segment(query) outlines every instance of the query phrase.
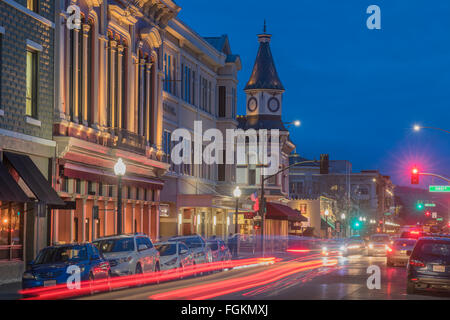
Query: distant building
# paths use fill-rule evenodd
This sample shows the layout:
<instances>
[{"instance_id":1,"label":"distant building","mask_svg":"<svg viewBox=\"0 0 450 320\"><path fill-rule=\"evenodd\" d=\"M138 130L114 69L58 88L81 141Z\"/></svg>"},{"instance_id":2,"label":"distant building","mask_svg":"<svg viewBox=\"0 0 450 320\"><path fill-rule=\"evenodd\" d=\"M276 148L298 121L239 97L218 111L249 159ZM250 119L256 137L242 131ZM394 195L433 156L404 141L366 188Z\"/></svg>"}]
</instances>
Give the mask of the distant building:
<instances>
[{"instance_id":1,"label":"distant building","mask_svg":"<svg viewBox=\"0 0 450 320\"><path fill-rule=\"evenodd\" d=\"M372 224L371 228L382 227L379 221L384 221L387 217L392 218L394 211L394 186L389 176L382 175L378 170L364 170L360 172L353 172L351 162L344 160L330 160L329 174L325 175L320 175L320 164L302 164L292 167L289 173L289 196L291 200L310 199L317 199L321 196L330 197L337 201L338 220L343 213L348 221L352 217L366 216L366 222L372 220L376 220L376 223ZM290 163L293 164L308 160L303 158L297 154L290 155Z\"/></svg>"}]
</instances>

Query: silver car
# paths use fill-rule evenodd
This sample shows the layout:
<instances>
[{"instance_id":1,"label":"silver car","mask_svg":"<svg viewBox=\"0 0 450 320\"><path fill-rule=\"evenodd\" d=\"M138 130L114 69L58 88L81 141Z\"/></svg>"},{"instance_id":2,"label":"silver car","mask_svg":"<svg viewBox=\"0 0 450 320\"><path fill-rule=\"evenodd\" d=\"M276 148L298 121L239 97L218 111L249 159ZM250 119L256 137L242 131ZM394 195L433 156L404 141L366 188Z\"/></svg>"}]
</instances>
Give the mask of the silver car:
<instances>
[{"instance_id":1,"label":"silver car","mask_svg":"<svg viewBox=\"0 0 450 320\"><path fill-rule=\"evenodd\" d=\"M201 264L208 263L212 262L212 256L211 249L207 245L205 240L201 236L197 235L190 236L182 236L170 238L168 242L180 241L185 243L187 247L191 250L193 255L194 261L196 265Z\"/></svg>"},{"instance_id":2,"label":"silver car","mask_svg":"<svg viewBox=\"0 0 450 320\"><path fill-rule=\"evenodd\" d=\"M178 268L182 271L186 267L190 266L194 264L194 260L193 255L191 251L183 242L179 241L175 241L171 242L163 242L154 244L156 248L160 254L160 258L161 270L168 270Z\"/></svg>"},{"instance_id":3,"label":"silver car","mask_svg":"<svg viewBox=\"0 0 450 320\"><path fill-rule=\"evenodd\" d=\"M96 239L93 243L98 248L105 258L110 264L112 276L120 276L153 272L160 270L160 255L158 251L153 245L149 237L144 234L124 234Z\"/></svg>"}]
</instances>

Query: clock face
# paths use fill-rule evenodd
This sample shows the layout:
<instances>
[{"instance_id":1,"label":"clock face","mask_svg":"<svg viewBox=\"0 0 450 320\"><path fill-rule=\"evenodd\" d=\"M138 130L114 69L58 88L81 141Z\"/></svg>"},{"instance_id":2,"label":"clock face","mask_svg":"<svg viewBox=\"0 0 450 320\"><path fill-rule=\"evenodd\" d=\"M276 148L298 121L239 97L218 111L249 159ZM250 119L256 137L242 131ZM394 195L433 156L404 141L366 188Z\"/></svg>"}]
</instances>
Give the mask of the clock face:
<instances>
[{"instance_id":1,"label":"clock face","mask_svg":"<svg viewBox=\"0 0 450 320\"><path fill-rule=\"evenodd\" d=\"M280 103L278 99L274 97L273 97L269 99L268 104L268 108L271 112L275 112L279 111L280 107Z\"/></svg>"},{"instance_id":2,"label":"clock face","mask_svg":"<svg viewBox=\"0 0 450 320\"><path fill-rule=\"evenodd\" d=\"M254 97L250 97L252 98L249 98L248 102L247 107L250 112L254 112L257 108L258 106L257 99Z\"/></svg>"}]
</instances>

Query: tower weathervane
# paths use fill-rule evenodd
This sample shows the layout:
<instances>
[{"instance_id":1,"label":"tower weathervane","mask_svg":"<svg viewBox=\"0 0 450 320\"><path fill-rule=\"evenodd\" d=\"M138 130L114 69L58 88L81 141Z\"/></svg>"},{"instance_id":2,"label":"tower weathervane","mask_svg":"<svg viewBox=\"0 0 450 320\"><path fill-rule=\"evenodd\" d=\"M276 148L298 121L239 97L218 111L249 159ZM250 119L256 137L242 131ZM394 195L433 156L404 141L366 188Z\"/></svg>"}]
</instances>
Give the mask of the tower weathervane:
<instances>
[{"instance_id":1,"label":"tower weathervane","mask_svg":"<svg viewBox=\"0 0 450 320\"><path fill-rule=\"evenodd\" d=\"M264 24L263 33L266 34L266 19L264 19Z\"/></svg>"}]
</instances>

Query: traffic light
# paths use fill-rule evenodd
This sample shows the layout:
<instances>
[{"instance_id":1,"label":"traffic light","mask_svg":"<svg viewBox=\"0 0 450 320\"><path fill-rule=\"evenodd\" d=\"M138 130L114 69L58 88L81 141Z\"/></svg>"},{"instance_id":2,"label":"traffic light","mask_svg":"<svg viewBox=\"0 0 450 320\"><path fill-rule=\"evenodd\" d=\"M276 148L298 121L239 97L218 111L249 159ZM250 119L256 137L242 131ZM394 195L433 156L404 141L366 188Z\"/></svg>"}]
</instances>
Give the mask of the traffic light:
<instances>
[{"instance_id":1,"label":"traffic light","mask_svg":"<svg viewBox=\"0 0 450 320\"><path fill-rule=\"evenodd\" d=\"M411 174L411 184L419 185L417 184L419 184L419 170L417 168L413 168Z\"/></svg>"},{"instance_id":2,"label":"traffic light","mask_svg":"<svg viewBox=\"0 0 450 320\"><path fill-rule=\"evenodd\" d=\"M328 174L329 172L329 155L327 154L321 154L320 157L320 174Z\"/></svg>"},{"instance_id":3,"label":"traffic light","mask_svg":"<svg viewBox=\"0 0 450 320\"><path fill-rule=\"evenodd\" d=\"M423 210L424 208L424 204L420 202L417 202L416 207L417 210Z\"/></svg>"},{"instance_id":4,"label":"traffic light","mask_svg":"<svg viewBox=\"0 0 450 320\"><path fill-rule=\"evenodd\" d=\"M428 218L429 217L431 216L431 212L430 211L426 211L425 214Z\"/></svg>"}]
</instances>

